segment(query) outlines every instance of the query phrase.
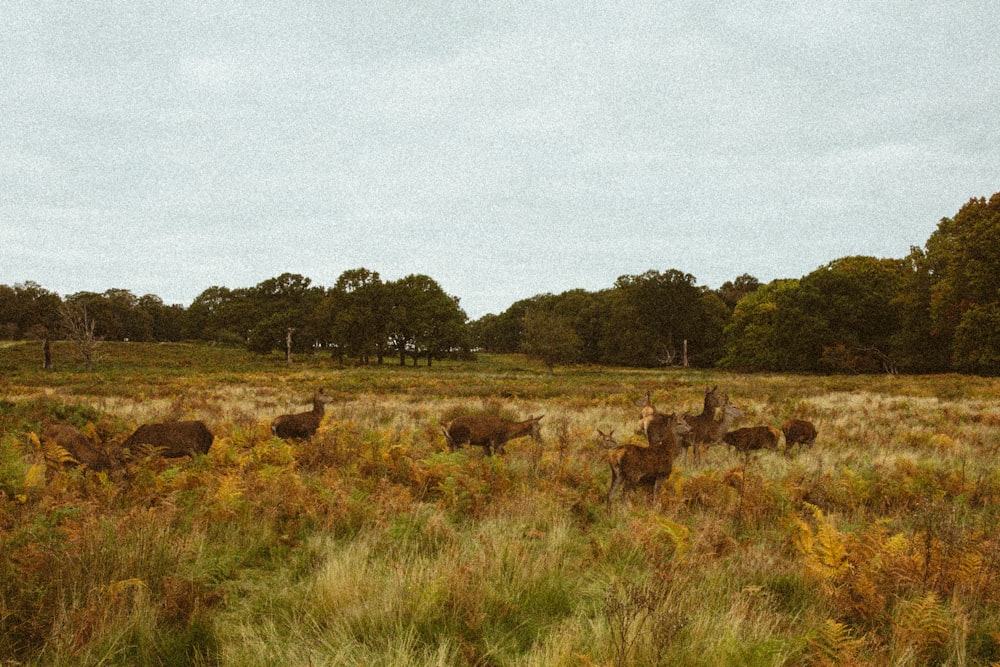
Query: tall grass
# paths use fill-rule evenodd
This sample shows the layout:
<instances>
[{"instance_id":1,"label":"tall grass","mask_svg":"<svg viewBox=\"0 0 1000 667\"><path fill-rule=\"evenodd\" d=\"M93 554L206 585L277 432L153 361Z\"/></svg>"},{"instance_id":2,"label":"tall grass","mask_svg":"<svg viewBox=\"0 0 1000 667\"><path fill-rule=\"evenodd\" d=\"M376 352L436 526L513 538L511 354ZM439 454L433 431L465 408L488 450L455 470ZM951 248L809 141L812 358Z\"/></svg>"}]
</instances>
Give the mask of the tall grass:
<instances>
[{"instance_id":1,"label":"tall grass","mask_svg":"<svg viewBox=\"0 0 1000 667\"><path fill-rule=\"evenodd\" d=\"M341 368L328 357L299 357L293 365L218 347L108 344L96 372L85 373L56 348L57 370L43 371L30 344L3 347L0 367L0 664L65 665L695 665L906 664L989 665L1000 661L1000 538L996 536L1000 490L996 461L1000 403L997 382L983 377L820 377L590 368L560 369L555 376L523 357L494 357L422 367ZM615 428L620 440L638 442L636 401L648 390L660 410L699 411L704 386L716 384L747 412L742 425L809 418L821 431L817 445L791 456L767 451L745 458L713 446L699 467L680 461L655 503L642 488L604 505L610 474L593 432ZM34 435L49 421L72 423L113 446L144 420L204 418L217 436L210 454L190 460L138 459L126 475L58 469L46 461ZM448 453L438 422L450 415L484 410L518 418L544 413L544 442L512 441L504 458L486 458L478 448ZM270 436L269 419L306 406L317 385L339 397L312 442L285 442Z\"/></svg>"}]
</instances>

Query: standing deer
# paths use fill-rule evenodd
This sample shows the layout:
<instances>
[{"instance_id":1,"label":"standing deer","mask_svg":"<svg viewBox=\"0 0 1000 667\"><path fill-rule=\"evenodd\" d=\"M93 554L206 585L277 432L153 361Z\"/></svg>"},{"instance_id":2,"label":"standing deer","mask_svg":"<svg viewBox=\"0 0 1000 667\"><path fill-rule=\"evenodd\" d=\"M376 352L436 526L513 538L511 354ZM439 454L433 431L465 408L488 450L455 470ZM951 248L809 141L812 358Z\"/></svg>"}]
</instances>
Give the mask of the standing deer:
<instances>
[{"instance_id":1,"label":"standing deer","mask_svg":"<svg viewBox=\"0 0 1000 667\"><path fill-rule=\"evenodd\" d=\"M325 409L325 405L333 401L333 397L326 394L324 388L320 388L315 391L313 398L313 407L311 411L281 415L273 420L271 426L271 433L283 439L299 438L305 440L310 439L317 431L322 421Z\"/></svg>"},{"instance_id":2,"label":"standing deer","mask_svg":"<svg viewBox=\"0 0 1000 667\"><path fill-rule=\"evenodd\" d=\"M755 426L740 428L726 433L723 437L723 442L733 447L737 452L745 454L755 450L766 449L776 450L781 434L777 428L770 426Z\"/></svg>"},{"instance_id":3,"label":"standing deer","mask_svg":"<svg viewBox=\"0 0 1000 667\"><path fill-rule=\"evenodd\" d=\"M691 429L683 419L673 414L658 413L655 417L656 438L651 437L649 446L620 445L613 439L613 430L606 434L598 430L603 445L611 450L608 455L608 459L612 475L612 480L607 496L607 506L610 507L614 493L624 484L627 489L642 484L652 483L653 501L658 497L663 481L669 477L672 471L673 461L679 450L681 439ZM662 424L662 432L658 429Z\"/></svg>"},{"instance_id":4,"label":"standing deer","mask_svg":"<svg viewBox=\"0 0 1000 667\"><path fill-rule=\"evenodd\" d=\"M699 415L692 417L685 414L684 418L691 430L685 438L682 446L694 448L694 457L696 464L700 463L700 449L702 445L707 446L722 442L723 437L729 430L734 420L744 414L738 407L729 403L727 395L723 400L722 405L717 408L720 414L718 420L713 417L713 411L705 411Z\"/></svg>"},{"instance_id":5,"label":"standing deer","mask_svg":"<svg viewBox=\"0 0 1000 667\"><path fill-rule=\"evenodd\" d=\"M785 452L787 454L793 444L798 444L799 452L803 443L810 446L814 443L817 436L817 431L814 425L808 421L794 418L786 421L782 427L782 431L785 437Z\"/></svg>"},{"instance_id":6,"label":"standing deer","mask_svg":"<svg viewBox=\"0 0 1000 667\"><path fill-rule=\"evenodd\" d=\"M143 424L122 443L122 448L133 450L141 445L148 445L157 448L162 456L169 457L193 456L208 453L214 439L213 434L201 420L195 421L181 421Z\"/></svg>"},{"instance_id":7,"label":"standing deer","mask_svg":"<svg viewBox=\"0 0 1000 667\"><path fill-rule=\"evenodd\" d=\"M537 417L529 417L526 421L514 422L491 415L480 414L461 416L447 423L442 422L441 426L448 444L450 451L454 452L465 443L484 447L486 455L503 454L505 443L512 439L528 436L539 442L541 435L540 421L544 415Z\"/></svg>"},{"instance_id":8,"label":"standing deer","mask_svg":"<svg viewBox=\"0 0 1000 667\"><path fill-rule=\"evenodd\" d=\"M648 439L647 429L653 418L658 412L651 402L651 392L647 391L643 400L636 402L636 406L641 408L640 413L640 428L637 434L646 434ZM717 385L710 389L706 386L702 414L714 415L716 409L722 405L724 398L720 398L717 392ZM685 455L686 455L689 443L684 443Z\"/></svg>"},{"instance_id":9,"label":"standing deer","mask_svg":"<svg viewBox=\"0 0 1000 667\"><path fill-rule=\"evenodd\" d=\"M685 455L685 462L687 461L689 449L694 445L694 454L696 461L700 459L698 448L701 434L709 432L715 420L716 411L728 402L728 395L719 396L716 385L710 389L706 387L703 403L703 411L698 415L692 416L687 414L683 417L692 431L684 438L682 443Z\"/></svg>"}]
</instances>

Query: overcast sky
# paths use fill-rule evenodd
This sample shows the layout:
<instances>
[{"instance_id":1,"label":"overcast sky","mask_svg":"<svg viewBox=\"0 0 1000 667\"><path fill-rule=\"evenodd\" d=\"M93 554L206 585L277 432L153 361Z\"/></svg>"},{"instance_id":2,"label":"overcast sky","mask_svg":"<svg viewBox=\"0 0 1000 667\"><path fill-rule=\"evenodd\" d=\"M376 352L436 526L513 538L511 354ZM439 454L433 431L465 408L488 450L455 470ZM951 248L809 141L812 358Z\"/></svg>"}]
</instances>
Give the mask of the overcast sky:
<instances>
[{"instance_id":1,"label":"overcast sky","mask_svg":"<svg viewBox=\"0 0 1000 667\"><path fill-rule=\"evenodd\" d=\"M608 289L620 275L679 269L712 288L747 272L763 281L800 276L847 254L902 258L970 199L1000 191L1000 4L993 2L621 2L247 2L114 2L6 0L0 12L0 285L32 280L59 294L122 288L186 306L208 286L247 287L289 271L330 287L344 270L364 267L391 281L415 272L432 276L474 319L537 293Z\"/></svg>"}]
</instances>

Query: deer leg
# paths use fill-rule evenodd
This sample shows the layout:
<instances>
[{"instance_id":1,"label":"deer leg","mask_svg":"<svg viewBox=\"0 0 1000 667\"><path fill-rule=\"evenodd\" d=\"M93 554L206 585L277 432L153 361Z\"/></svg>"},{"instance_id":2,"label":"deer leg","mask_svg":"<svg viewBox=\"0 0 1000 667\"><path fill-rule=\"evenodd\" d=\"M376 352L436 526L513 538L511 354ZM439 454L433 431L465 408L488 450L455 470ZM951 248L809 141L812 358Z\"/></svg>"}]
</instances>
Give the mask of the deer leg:
<instances>
[{"instance_id":1,"label":"deer leg","mask_svg":"<svg viewBox=\"0 0 1000 667\"><path fill-rule=\"evenodd\" d=\"M607 497L607 503L610 508L613 495L617 490L621 484L622 480L621 476L612 469L612 480Z\"/></svg>"}]
</instances>

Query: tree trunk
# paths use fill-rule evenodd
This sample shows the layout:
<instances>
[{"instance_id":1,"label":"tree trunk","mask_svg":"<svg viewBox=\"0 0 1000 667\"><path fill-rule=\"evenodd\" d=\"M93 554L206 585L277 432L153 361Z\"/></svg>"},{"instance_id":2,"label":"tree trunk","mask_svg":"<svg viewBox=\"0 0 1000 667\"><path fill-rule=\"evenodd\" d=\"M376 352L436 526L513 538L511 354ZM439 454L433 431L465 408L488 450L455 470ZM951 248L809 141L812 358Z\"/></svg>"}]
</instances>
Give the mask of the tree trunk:
<instances>
[{"instance_id":1,"label":"tree trunk","mask_svg":"<svg viewBox=\"0 0 1000 667\"><path fill-rule=\"evenodd\" d=\"M43 342L43 369L50 370L52 366L51 347L49 338L45 338Z\"/></svg>"},{"instance_id":2,"label":"tree trunk","mask_svg":"<svg viewBox=\"0 0 1000 667\"><path fill-rule=\"evenodd\" d=\"M288 327L286 334L286 360L288 364L292 363L292 334L294 329Z\"/></svg>"}]
</instances>

